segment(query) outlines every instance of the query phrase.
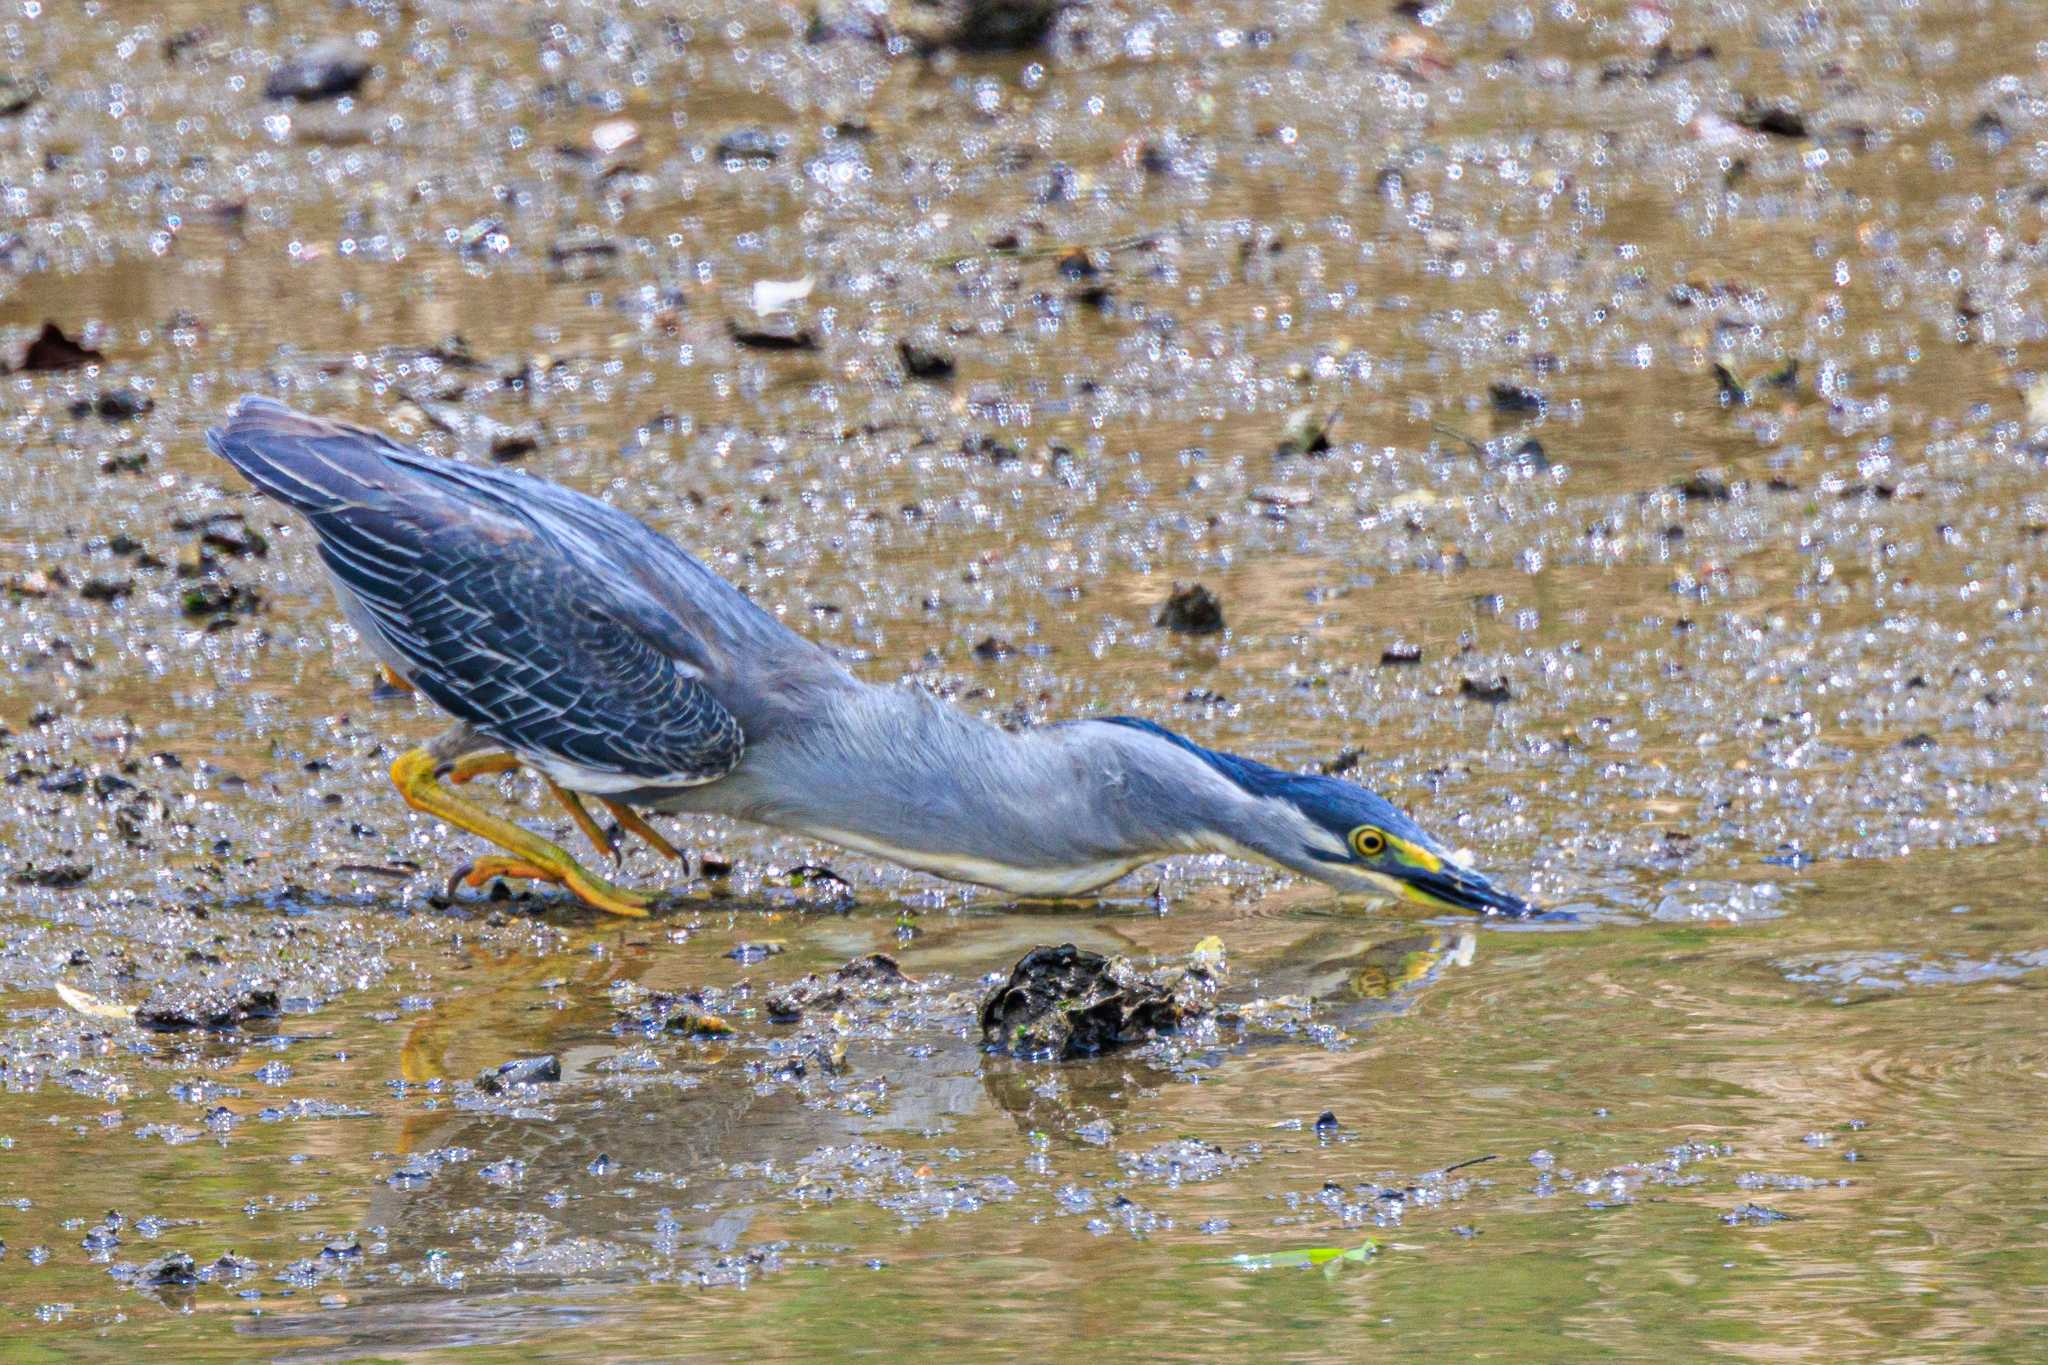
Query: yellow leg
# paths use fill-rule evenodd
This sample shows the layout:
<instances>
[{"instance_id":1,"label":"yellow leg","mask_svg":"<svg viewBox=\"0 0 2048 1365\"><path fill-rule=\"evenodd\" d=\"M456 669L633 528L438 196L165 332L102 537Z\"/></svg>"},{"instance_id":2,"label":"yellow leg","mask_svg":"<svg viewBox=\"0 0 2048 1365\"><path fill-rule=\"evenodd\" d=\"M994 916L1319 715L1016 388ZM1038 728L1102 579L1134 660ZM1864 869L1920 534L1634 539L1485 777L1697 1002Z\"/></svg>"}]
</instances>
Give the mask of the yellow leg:
<instances>
[{"instance_id":1,"label":"yellow leg","mask_svg":"<svg viewBox=\"0 0 2048 1365\"><path fill-rule=\"evenodd\" d=\"M447 781L452 784L464 784L478 777L519 770L524 765L517 756L504 752L484 752L467 755L455 761L447 775Z\"/></svg>"},{"instance_id":2,"label":"yellow leg","mask_svg":"<svg viewBox=\"0 0 2048 1365\"><path fill-rule=\"evenodd\" d=\"M483 752L465 756L455 761L448 774L450 784L463 784L478 777L519 770L525 764L515 755L504 752ZM549 791L566 809L597 851L618 861L619 855L576 794L564 788L543 774L542 779Z\"/></svg>"},{"instance_id":3,"label":"yellow leg","mask_svg":"<svg viewBox=\"0 0 2048 1365\"><path fill-rule=\"evenodd\" d=\"M462 784L479 777L517 770L524 765L517 756L504 752L485 752L465 756L454 763L446 779L452 784ZM685 856L631 808L601 796L599 801L624 829L640 838L662 856L681 862ZM569 791L543 776L548 788L565 807L597 849L617 859L618 855L574 792Z\"/></svg>"},{"instance_id":4,"label":"yellow leg","mask_svg":"<svg viewBox=\"0 0 2048 1365\"><path fill-rule=\"evenodd\" d=\"M408 806L487 840L515 856L510 859L490 858L473 865L468 875L472 877L483 867L485 880L491 875L524 876L563 885L589 905L622 916L645 917L644 896L613 886L580 866L565 850L516 824L492 815L444 786L435 775L438 761L431 751L421 747L403 754L393 765L390 776Z\"/></svg>"},{"instance_id":5,"label":"yellow leg","mask_svg":"<svg viewBox=\"0 0 2048 1365\"><path fill-rule=\"evenodd\" d=\"M542 780L549 791L569 812L572 818L598 852L611 858L616 864L621 856L618 850L608 839L581 801L577 794L562 787L551 778L542 773Z\"/></svg>"},{"instance_id":6,"label":"yellow leg","mask_svg":"<svg viewBox=\"0 0 2048 1365\"><path fill-rule=\"evenodd\" d=\"M600 802L622 827L642 839L662 855L672 860L682 861L684 855L641 817L629 807L605 798L599 798Z\"/></svg>"}]
</instances>

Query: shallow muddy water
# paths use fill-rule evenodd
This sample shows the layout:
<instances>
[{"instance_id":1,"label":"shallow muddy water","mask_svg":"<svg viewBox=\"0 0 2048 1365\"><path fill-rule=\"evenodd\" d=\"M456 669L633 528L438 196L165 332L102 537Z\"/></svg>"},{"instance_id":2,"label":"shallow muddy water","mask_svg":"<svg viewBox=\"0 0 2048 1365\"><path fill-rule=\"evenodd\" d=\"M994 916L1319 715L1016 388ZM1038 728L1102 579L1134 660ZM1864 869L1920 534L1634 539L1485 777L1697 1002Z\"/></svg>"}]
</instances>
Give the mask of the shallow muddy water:
<instances>
[{"instance_id":1,"label":"shallow muddy water","mask_svg":"<svg viewBox=\"0 0 2048 1365\"><path fill-rule=\"evenodd\" d=\"M2048 1338L2048 1048L2043 1048L2048 356L2048 57L2027 7L1961 3L1150 6L1090 2L1019 54L932 48L928 12L718 5L31 6L0 17L0 437L11 476L0 489L0 1302L15 1359L174 1350L185 1358L1001 1355L2030 1356ZM200 433L251 390L566 483L632 509L874 680L910 678L1005 723L1136 713L1218 748L1364 780L1559 917L1523 927L1421 917L1215 859L1145 869L1093 908L1023 906L760 830L676 821L691 875L634 851L620 879L676 893L650 922L607 920L551 895L443 896L472 842L404 810L383 772L440 722L411 699L386 699L323 588L307 535L205 452ZM1174 969L1212 935L1224 944L1223 1014L1180 1037L1093 1063L1017 1062L979 1049L978 1000L1031 945L1066 942ZM880 950L912 978L781 1019L791 984ZM266 99L279 65L335 41L369 69L342 98ZM1177 583L1215 592L1228 630L1185 637L1154 624ZM117 1010L264 1005L233 1028L143 1031ZM576 833L522 776L485 791L565 843ZM479 1073L546 1053L561 1080L483 1094ZM733 1026L721 1037L662 1027L682 994Z\"/></svg>"}]
</instances>

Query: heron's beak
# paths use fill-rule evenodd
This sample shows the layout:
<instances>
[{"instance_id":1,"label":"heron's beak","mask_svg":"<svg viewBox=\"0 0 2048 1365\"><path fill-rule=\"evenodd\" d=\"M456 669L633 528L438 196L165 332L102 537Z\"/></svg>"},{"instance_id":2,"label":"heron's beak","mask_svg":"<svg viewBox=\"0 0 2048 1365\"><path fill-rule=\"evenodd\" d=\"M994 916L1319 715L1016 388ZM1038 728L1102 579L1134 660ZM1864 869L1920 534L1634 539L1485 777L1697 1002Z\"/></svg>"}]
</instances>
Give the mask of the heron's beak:
<instances>
[{"instance_id":1,"label":"heron's beak","mask_svg":"<svg viewBox=\"0 0 2048 1365\"><path fill-rule=\"evenodd\" d=\"M1485 876L1443 860L1436 869L1408 866L1388 870L1400 882L1403 895L1413 903L1515 919L1527 918L1540 913L1537 907L1492 883Z\"/></svg>"}]
</instances>

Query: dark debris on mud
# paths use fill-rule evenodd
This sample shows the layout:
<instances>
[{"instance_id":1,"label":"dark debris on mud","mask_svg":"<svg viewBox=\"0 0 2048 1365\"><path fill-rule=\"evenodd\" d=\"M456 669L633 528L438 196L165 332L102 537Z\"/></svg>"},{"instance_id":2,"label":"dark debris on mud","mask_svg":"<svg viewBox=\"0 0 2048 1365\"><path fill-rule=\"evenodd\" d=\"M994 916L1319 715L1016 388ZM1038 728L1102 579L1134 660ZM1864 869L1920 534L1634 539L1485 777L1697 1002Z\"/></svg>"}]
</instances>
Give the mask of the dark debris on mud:
<instances>
[{"instance_id":1,"label":"dark debris on mud","mask_svg":"<svg viewBox=\"0 0 2048 1365\"><path fill-rule=\"evenodd\" d=\"M841 1008L856 998L881 999L916 983L904 973L894 957L876 952L847 962L827 978L813 974L765 998L764 1006L771 1021L780 1024L794 1023L811 1011L829 1011Z\"/></svg>"},{"instance_id":2,"label":"dark debris on mud","mask_svg":"<svg viewBox=\"0 0 2048 1365\"><path fill-rule=\"evenodd\" d=\"M1019 959L1007 976L984 1000L978 1016L982 1040L991 1050L1022 1058L1069 1060L1091 1057L1147 1043L1179 1030L1212 1009L1217 981L1201 964L1154 974L1141 973L1125 959L1109 957L1068 944L1036 947Z\"/></svg>"},{"instance_id":3,"label":"dark debris on mud","mask_svg":"<svg viewBox=\"0 0 2048 1365\"><path fill-rule=\"evenodd\" d=\"M1177 584L1155 619L1154 623L1174 633L1198 636L1221 634L1225 629L1225 620L1220 600L1209 590L1198 583L1184 588Z\"/></svg>"},{"instance_id":4,"label":"dark debris on mud","mask_svg":"<svg viewBox=\"0 0 2048 1365\"><path fill-rule=\"evenodd\" d=\"M521 1086L531 1086L558 1082L563 1078L559 1058L550 1054L509 1061L482 1073L476 1078L475 1085L479 1091L489 1094L501 1094Z\"/></svg>"},{"instance_id":5,"label":"dark debris on mud","mask_svg":"<svg viewBox=\"0 0 2048 1365\"><path fill-rule=\"evenodd\" d=\"M157 994L136 1009L135 1023L157 1032L179 1032L196 1029L219 1030L235 1029L252 1021L276 1019L281 1012L279 992L269 987L222 984Z\"/></svg>"}]
</instances>

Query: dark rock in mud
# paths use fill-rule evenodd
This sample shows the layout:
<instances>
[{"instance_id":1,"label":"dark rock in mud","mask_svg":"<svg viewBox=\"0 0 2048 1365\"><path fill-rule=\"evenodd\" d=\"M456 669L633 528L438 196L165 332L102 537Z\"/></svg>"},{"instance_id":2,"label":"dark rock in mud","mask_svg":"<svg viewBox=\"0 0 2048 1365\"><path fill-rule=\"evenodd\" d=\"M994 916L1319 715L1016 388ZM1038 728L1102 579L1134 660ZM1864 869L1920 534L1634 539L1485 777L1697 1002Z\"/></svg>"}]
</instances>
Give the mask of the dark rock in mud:
<instances>
[{"instance_id":1,"label":"dark rock in mud","mask_svg":"<svg viewBox=\"0 0 2048 1365\"><path fill-rule=\"evenodd\" d=\"M195 1260L186 1253L173 1251L142 1265L136 1272L133 1282L137 1286L151 1288L190 1287L200 1283Z\"/></svg>"},{"instance_id":2,"label":"dark rock in mud","mask_svg":"<svg viewBox=\"0 0 2048 1365\"><path fill-rule=\"evenodd\" d=\"M876 952L867 954L850 960L834 972L835 981L868 989L893 988L914 983L914 979L905 974L897 960L888 954Z\"/></svg>"},{"instance_id":3,"label":"dark rock in mud","mask_svg":"<svg viewBox=\"0 0 2048 1365\"><path fill-rule=\"evenodd\" d=\"M110 422L132 420L152 410L154 406L153 400L131 389L106 390L89 399L80 399L70 405L68 411L75 419L93 415Z\"/></svg>"},{"instance_id":4,"label":"dark rock in mud","mask_svg":"<svg viewBox=\"0 0 2048 1365\"><path fill-rule=\"evenodd\" d=\"M1732 117L1731 121L1742 127L1758 132L1787 139L1802 139L1809 136L1809 128L1805 116L1795 108L1782 104L1764 104L1746 99L1742 109Z\"/></svg>"},{"instance_id":5,"label":"dark rock in mud","mask_svg":"<svg viewBox=\"0 0 2048 1365\"><path fill-rule=\"evenodd\" d=\"M1718 474L1702 471L1675 485L1674 490L1686 501L1706 501L1725 502L1732 498L1732 489Z\"/></svg>"},{"instance_id":6,"label":"dark rock in mud","mask_svg":"<svg viewBox=\"0 0 2048 1365\"><path fill-rule=\"evenodd\" d=\"M1498 382L1489 386L1489 398L1494 410L1505 413L1541 413L1548 409L1548 400L1542 393L1509 383Z\"/></svg>"},{"instance_id":7,"label":"dark rock in mud","mask_svg":"<svg viewBox=\"0 0 2048 1365\"><path fill-rule=\"evenodd\" d=\"M261 595L255 589L215 580L202 583L186 591L182 599L182 610L187 617L211 618L210 624L229 622L236 616L252 613L260 609L262 602Z\"/></svg>"},{"instance_id":8,"label":"dark rock in mud","mask_svg":"<svg viewBox=\"0 0 2048 1365\"><path fill-rule=\"evenodd\" d=\"M1423 660L1423 649L1419 646L1398 643L1383 650L1379 661L1380 667L1399 667L1420 665Z\"/></svg>"},{"instance_id":9,"label":"dark rock in mud","mask_svg":"<svg viewBox=\"0 0 2048 1365\"><path fill-rule=\"evenodd\" d=\"M1106 312L1116 296L1113 287L1106 283L1097 282L1073 291L1068 296L1072 302Z\"/></svg>"},{"instance_id":10,"label":"dark rock in mud","mask_svg":"<svg viewBox=\"0 0 2048 1365\"><path fill-rule=\"evenodd\" d=\"M211 29L202 25L178 30L166 36L161 42L160 50L166 64L176 64L184 54L209 42L214 37Z\"/></svg>"},{"instance_id":11,"label":"dark rock in mud","mask_svg":"<svg viewBox=\"0 0 2048 1365\"><path fill-rule=\"evenodd\" d=\"M55 890L71 889L83 884L93 876L93 865L78 863L57 863L41 866L31 864L15 872L10 879L17 884Z\"/></svg>"},{"instance_id":12,"label":"dark rock in mud","mask_svg":"<svg viewBox=\"0 0 2048 1365\"><path fill-rule=\"evenodd\" d=\"M1155 624L1173 632L1198 636L1220 634L1225 630L1225 621L1219 599L1200 583L1184 588L1177 584L1155 619Z\"/></svg>"},{"instance_id":13,"label":"dark rock in mud","mask_svg":"<svg viewBox=\"0 0 2048 1365\"><path fill-rule=\"evenodd\" d=\"M951 379L955 372L955 363L952 357L940 351L919 345L908 340L898 340L898 353L907 374L912 378L930 381L941 381Z\"/></svg>"},{"instance_id":14,"label":"dark rock in mud","mask_svg":"<svg viewBox=\"0 0 2048 1365\"><path fill-rule=\"evenodd\" d=\"M1015 645L992 635L985 638L973 647L972 652L976 659L983 662L997 662L1013 656L1016 652Z\"/></svg>"},{"instance_id":15,"label":"dark rock in mud","mask_svg":"<svg viewBox=\"0 0 2048 1365\"><path fill-rule=\"evenodd\" d=\"M985 55L1026 51L1045 42L1063 9L1080 7L1082 0L912 0L873 6L850 0L828 0L812 9L804 40L814 44L846 39L867 41L886 46L899 39L920 55L928 58L945 51Z\"/></svg>"},{"instance_id":16,"label":"dark rock in mud","mask_svg":"<svg viewBox=\"0 0 2048 1365\"><path fill-rule=\"evenodd\" d=\"M1151 1041L1205 1014L1213 1002L1213 980L1200 968L1155 975L1140 974L1126 959L1107 957L1069 944L1035 947L1016 963L1007 979L982 1002L979 1019L984 1045L995 1051L1022 1058L1068 1060L1090 1057Z\"/></svg>"},{"instance_id":17,"label":"dark rock in mud","mask_svg":"<svg viewBox=\"0 0 2048 1365\"><path fill-rule=\"evenodd\" d=\"M1333 1111L1326 1110L1315 1120L1314 1131L1320 1136L1332 1135L1341 1128L1341 1124Z\"/></svg>"},{"instance_id":18,"label":"dark rock in mud","mask_svg":"<svg viewBox=\"0 0 2048 1365\"><path fill-rule=\"evenodd\" d=\"M1050 34L1062 10L1076 5L1077 0L915 0L908 5L891 6L891 16L906 39L925 57L946 50L970 54L996 54L1026 51L1041 44Z\"/></svg>"},{"instance_id":19,"label":"dark rock in mud","mask_svg":"<svg viewBox=\"0 0 2048 1365\"><path fill-rule=\"evenodd\" d=\"M478 1090L490 1094L500 1094L516 1086L558 1082L562 1074L558 1058L553 1053L541 1056L511 1060L479 1075L475 1083Z\"/></svg>"},{"instance_id":20,"label":"dark rock in mud","mask_svg":"<svg viewBox=\"0 0 2048 1365\"><path fill-rule=\"evenodd\" d=\"M233 557L266 558L269 546L267 538L262 533L237 522L211 526L202 533L199 543L205 548L219 551Z\"/></svg>"},{"instance_id":21,"label":"dark rock in mud","mask_svg":"<svg viewBox=\"0 0 2048 1365\"><path fill-rule=\"evenodd\" d=\"M265 80L264 94L267 99L313 102L339 98L356 93L371 75L372 65L347 44L337 43L322 46L280 63Z\"/></svg>"},{"instance_id":22,"label":"dark rock in mud","mask_svg":"<svg viewBox=\"0 0 2048 1365\"><path fill-rule=\"evenodd\" d=\"M279 996L274 989L258 987L196 993L180 998L165 1000L154 999L137 1008L134 1017L137 1025L157 1032L179 1032L200 1029L219 1031L233 1029L250 1020L278 1017L280 1010Z\"/></svg>"},{"instance_id":23,"label":"dark rock in mud","mask_svg":"<svg viewBox=\"0 0 2048 1365\"><path fill-rule=\"evenodd\" d=\"M1037 46L1047 37L1068 0L955 0L957 16L948 35L949 45L968 52L990 53L1019 51Z\"/></svg>"},{"instance_id":24,"label":"dark rock in mud","mask_svg":"<svg viewBox=\"0 0 2048 1365\"><path fill-rule=\"evenodd\" d=\"M857 997L875 997L886 996L914 983L903 971L895 959L883 953L872 953L849 961L835 971L829 980L813 973L767 999L764 1005L771 1020L778 1023L793 1023L809 1009L837 1009Z\"/></svg>"},{"instance_id":25,"label":"dark rock in mud","mask_svg":"<svg viewBox=\"0 0 2048 1365\"><path fill-rule=\"evenodd\" d=\"M90 780L90 776L83 768L73 767L50 774L39 781L37 787L39 791L50 794L76 794L84 791Z\"/></svg>"},{"instance_id":26,"label":"dark rock in mud","mask_svg":"<svg viewBox=\"0 0 2048 1365\"><path fill-rule=\"evenodd\" d=\"M495 463L507 463L519 460L537 451L540 447L540 434L536 428L522 427L508 429L494 436L487 451Z\"/></svg>"},{"instance_id":27,"label":"dark rock in mud","mask_svg":"<svg viewBox=\"0 0 2048 1365\"><path fill-rule=\"evenodd\" d=\"M35 83L10 74L0 75L0 118L13 117L25 112L35 104L42 94L39 86Z\"/></svg>"},{"instance_id":28,"label":"dark rock in mud","mask_svg":"<svg viewBox=\"0 0 2048 1365\"><path fill-rule=\"evenodd\" d=\"M40 333L29 343L13 368L17 372L45 372L66 370L104 362L105 356L97 350L83 345L68 337L54 322L46 321Z\"/></svg>"},{"instance_id":29,"label":"dark rock in mud","mask_svg":"<svg viewBox=\"0 0 2048 1365\"><path fill-rule=\"evenodd\" d=\"M1987 152L1994 155L2004 150L2013 140L2013 133L2004 120L1994 111L1986 110L1969 124L1969 131L1982 142Z\"/></svg>"},{"instance_id":30,"label":"dark rock in mud","mask_svg":"<svg viewBox=\"0 0 2048 1365\"><path fill-rule=\"evenodd\" d=\"M1460 699L1476 701L1492 705L1504 704L1512 699L1512 690L1504 678L1499 678L1491 682L1483 682L1468 676L1461 680L1459 692Z\"/></svg>"},{"instance_id":31,"label":"dark rock in mud","mask_svg":"<svg viewBox=\"0 0 2048 1365\"><path fill-rule=\"evenodd\" d=\"M963 439L960 449L962 455L976 459L983 459L995 464L1007 464L1021 459L1019 452L1013 447L985 434L976 434Z\"/></svg>"},{"instance_id":32,"label":"dark rock in mud","mask_svg":"<svg viewBox=\"0 0 2048 1365\"><path fill-rule=\"evenodd\" d=\"M734 342L743 347L761 350L791 352L817 350L818 344L815 334L808 329L792 324L781 324L759 327L752 327L731 321L728 325L729 333Z\"/></svg>"},{"instance_id":33,"label":"dark rock in mud","mask_svg":"<svg viewBox=\"0 0 2048 1365\"><path fill-rule=\"evenodd\" d=\"M1734 405L1746 404L1751 400L1748 390L1728 365L1716 361L1711 367L1722 403Z\"/></svg>"},{"instance_id":34,"label":"dark rock in mud","mask_svg":"<svg viewBox=\"0 0 2048 1365\"><path fill-rule=\"evenodd\" d=\"M782 151L785 140L765 128L747 128L733 131L722 137L715 146L714 155L721 160L777 160Z\"/></svg>"}]
</instances>

